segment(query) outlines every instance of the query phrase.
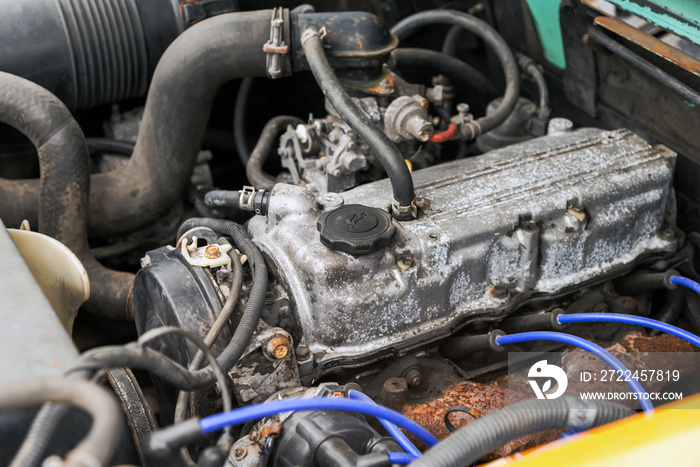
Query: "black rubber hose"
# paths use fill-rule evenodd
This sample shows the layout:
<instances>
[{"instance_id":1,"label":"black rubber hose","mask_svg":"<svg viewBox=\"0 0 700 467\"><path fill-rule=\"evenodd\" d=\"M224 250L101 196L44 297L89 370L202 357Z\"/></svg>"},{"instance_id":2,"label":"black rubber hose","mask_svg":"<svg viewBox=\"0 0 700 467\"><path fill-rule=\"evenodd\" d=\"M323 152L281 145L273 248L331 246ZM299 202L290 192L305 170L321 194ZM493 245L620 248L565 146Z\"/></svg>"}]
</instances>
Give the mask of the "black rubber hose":
<instances>
[{"instance_id":1,"label":"black rubber hose","mask_svg":"<svg viewBox=\"0 0 700 467\"><path fill-rule=\"evenodd\" d=\"M85 467L99 465L106 466L110 461L118 440L117 434L122 418L121 411L113 395L97 385L85 381L62 378L40 378L6 383L0 385L0 408L5 409L23 407L41 404L45 402L53 402L71 404L87 412L93 418L88 434L74 449L69 452L63 465L71 467Z\"/></svg>"},{"instance_id":2,"label":"black rubber hose","mask_svg":"<svg viewBox=\"0 0 700 467\"><path fill-rule=\"evenodd\" d=\"M135 147L135 143L128 141L105 138L92 137L86 139L90 153L109 153L127 156L131 156Z\"/></svg>"},{"instance_id":3,"label":"black rubber hose","mask_svg":"<svg viewBox=\"0 0 700 467\"><path fill-rule=\"evenodd\" d=\"M249 76L267 76L266 55L260 46L269 40L272 10L255 11L225 14L208 19L189 28L170 45L158 63L149 91L134 153L126 165L112 172L93 175L89 206L89 232L94 235L107 235L132 231L150 223L173 205L185 192L200 149L215 96L220 87L229 80ZM36 219L40 188L37 180L0 180L0 216L7 225L18 225L25 217L31 221ZM285 58L283 70L285 75L290 73L289 58Z\"/></svg>"},{"instance_id":4,"label":"black rubber hose","mask_svg":"<svg viewBox=\"0 0 700 467\"><path fill-rule=\"evenodd\" d=\"M247 111L249 98L254 82L253 78L248 77L242 80L235 100L233 119L233 132L238 156L244 167L246 167L251 154L247 141L246 126Z\"/></svg>"},{"instance_id":5,"label":"black rubber hose","mask_svg":"<svg viewBox=\"0 0 700 467\"><path fill-rule=\"evenodd\" d=\"M296 125L305 123L297 117L281 115L273 118L265 125L255 147L251 153L246 166L246 174L249 181L253 186L259 189L271 189L275 183L275 179L263 171L263 166L270 152L277 142L279 133L285 130L288 125Z\"/></svg>"},{"instance_id":6,"label":"black rubber hose","mask_svg":"<svg viewBox=\"0 0 700 467\"><path fill-rule=\"evenodd\" d=\"M549 312L533 314L508 318L499 324L499 328L508 334L544 330L554 330L561 331L565 326L559 323L557 319L559 315L565 313L560 308Z\"/></svg>"},{"instance_id":7,"label":"black rubber hose","mask_svg":"<svg viewBox=\"0 0 700 467\"><path fill-rule=\"evenodd\" d=\"M178 239L187 231L195 227L207 227L217 232L230 235L238 249L248 257L253 273L253 283L243 314L232 338L217 359L220 367L225 373L231 370L243 354L250 342L260 318L267 292L268 279L265 261L257 247L253 244L244 228L233 222L220 219L192 218L183 223L178 232ZM136 368L148 371L179 389L190 391L204 388L214 383L215 377L210 367L191 372L183 366L153 349L144 347L136 342L122 346L107 346L94 349L84 353L71 371L118 367Z\"/></svg>"},{"instance_id":8,"label":"black rubber hose","mask_svg":"<svg viewBox=\"0 0 700 467\"><path fill-rule=\"evenodd\" d=\"M378 128L350 97L340 83L329 63L324 50L323 42L317 31L311 28L302 33L301 41L308 64L318 84L328 101L348 125L367 143L386 171L391 183L394 200L398 205L392 208L394 217L400 220L408 220L415 217L415 193L412 177L401 153L384 132Z\"/></svg>"},{"instance_id":9,"label":"black rubber hose","mask_svg":"<svg viewBox=\"0 0 700 467\"><path fill-rule=\"evenodd\" d=\"M457 46L460 39L465 30L458 26L454 26L450 28L445 36L442 47L442 53L453 57L457 55Z\"/></svg>"},{"instance_id":10,"label":"black rubber hose","mask_svg":"<svg viewBox=\"0 0 700 467\"><path fill-rule=\"evenodd\" d=\"M673 290L669 290L666 295L666 299L662 308L654 319L656 319L665 323L674 324L679 318L683 311L683 307L685 299L685 290L682 288L678 288ZM652 336L656 336L661 334L661 331L653 329L648 332Z\"/></svg>"},{"instance_id":11,"label":"black rubber hose","mask_svg":"<svg viewBox=\"0 0 700 467\"><path fill-rule=\"evenodd\" d=\"M467 137L473 138L489 131L502 123L511 114L518 100L520 89L520 76L517 62L509 46L496 30L482 20L466 13L454 10L428 10L410 16L402 20L393 27L391 31L401 40L422 27L437 24L447 24L461 27L473 33L485 41L491 48L498 58L503 68L506 84L506 88L502 101L492 114L478 119L470 123L467 129Z\"/></svg>"},{"instance_id":12,"label":"black rubber hose","mask_svg":"<svg viewBox=\"0 0 700 467\"><path fill-rule=\"evenodd\" d=\"M690 324L692 329L696 334L700 334L700 295L699 295L693 291L688 291L690 292L685 293L685 304L684 315Z\"/></svg>"},{"instance_id":13,"label":"black rubber hose","mask_svg":"<svg viewBox=\"0 0 700 467\"><path fill-rule=\"evenodd\" d=\"M543 73L533 59L521 54L517 55L518 62L523 71L527 73L533 80L537 86L539 98L538 112L541 117L546 118L550 115L549 98L549 90Z\"/></svg>"},{"instance_id":14,"label":"black rubber hose","mask_svg":"<svg viewBox=\"0 0 700 467\"><path fill-rule=\"evenodd\" d=\"M416 467L461 467L470 465L491 451L514 439L540 431L559 428L572 428L580 431L612 422L636 413L631 409L604 401L585 401L578 398L565 396L557 399L541 400L536 399L520 402L484 416L453 433L411 464Z\"/></svg>"},{"instance_id":15,"label":"black rubber hose","mask_svg":"<svg viewBox=\"0 0 700 467\"><path fill-rule=\"evenodd\" d=\"M671 290L678 287L670 282L670 277L681 275L677 270L669 270L661 273L640 273L624 277L616 281L614 285L616 291L622 295L629 296L633 296L665 288Z\"/></svg>"},{"instance_id":16,"label":"black rubber hose","mask_svg":"<svg viewBox=\"0 0 700 467\"><path fill-rule=\"evenodd\" d=\"M128 320L126 308L127 296L134 279L133 274L109 270L96 261L89 247L87 234L88 212L88 199L90 190L89 154L84 135L68 109L58 98L37 84L14 75L0 72L0 121L15 128L24 134L37 149L40 165L39 194L34 209L38 211L38 231L61 241L79 258L87 271L91 287L91 296L85 306L89 311L111 319ZM22 192L11 191L0 196L2 205L11 205L26 199Z\"/></svg>"},{"instance_id":17,"label":"black rubber hose","mask_svg":"<svg viewBox=\"0 0 700 467\"><path fill-rule=\"evenodd\" d=\"M391 52L387 65L394 71L407 68L429 70L436 74L442 74L467 87L473 88L489 100L497 95L497 89L481 72L459 59L433 50L417 48L398 48Z\"/></svg>"}]
</instances>

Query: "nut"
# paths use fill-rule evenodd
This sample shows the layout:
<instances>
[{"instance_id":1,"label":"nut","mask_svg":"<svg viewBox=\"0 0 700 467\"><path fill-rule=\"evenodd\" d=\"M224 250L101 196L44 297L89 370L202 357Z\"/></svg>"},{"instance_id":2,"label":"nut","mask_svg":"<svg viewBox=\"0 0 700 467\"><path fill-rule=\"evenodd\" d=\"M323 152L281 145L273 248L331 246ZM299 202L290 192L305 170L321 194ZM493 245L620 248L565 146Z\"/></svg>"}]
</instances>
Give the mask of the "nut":
<instances>
[{"instance_id":1,"label":"nut","mask_svg":"<svg viewBox=\"0 0 700 467\"><path fill-rule=\"evenodd\" d=\"M508 290L505 286L501 285L497 285L492 288L491 293L491 294L494 298L501 299L507 298L508 294Z\"/></svg>"},{"instance_id":2,"label":"nut","mask_svg":"<svg viewBox=\"0 0 700 467\"><path fill-rule=\"evenodd\" d=\"M265 348L266 353L268 356L278 360L286 357L289 351L290 344L288 339L284 336L280 335L276 335L276 336L272 338L266 343Z\"/></svg>"}]
</instances>

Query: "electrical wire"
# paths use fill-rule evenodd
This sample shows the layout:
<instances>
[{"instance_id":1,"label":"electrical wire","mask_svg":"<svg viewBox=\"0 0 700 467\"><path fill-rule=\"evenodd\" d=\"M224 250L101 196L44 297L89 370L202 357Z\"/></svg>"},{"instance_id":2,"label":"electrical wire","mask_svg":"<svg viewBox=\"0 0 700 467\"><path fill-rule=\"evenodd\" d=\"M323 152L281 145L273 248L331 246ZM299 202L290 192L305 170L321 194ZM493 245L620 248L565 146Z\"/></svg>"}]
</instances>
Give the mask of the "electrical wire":
<instances>
[{"instance_id":1,"label":"electrical wire","mask_svg":"<svg viewBox=\"0 0 700 467\"><path fill-rule=\"evenodd\" d=\"M220 366L212 352L199 335L185 329L171 326L165 326L152 329L140 336L137 342L142 345L156 338L169 334L177 334L186 338L192 342L202 351L209 362L209 364L220 386L223 404L225 411L231 411L232 407L232 400L225 376ZM230 435L230 425L223 426L226 433Z\"/></svg>"},{"instance_id":2,"label":"electrical wire","mask_svg":"<svg viewBox=\"0 0 700 467\"><path fill-rule=\"evenodd\" d=\"M665 323L654 319L630 315L611 313L581 313L577 314L563 314L557 317L558 322L562 324L588 322L605 322L622 323L642 326L662 331L685 340L690 343L700 347L700 337L695 335L676 326Z\"/></svg>"},{"instance_id":3,"label":"electrical wire","mask_svg":"<svg viewBox=\"0 0 700 467\"><path fill-rule=\"evenodd\" d=\"M243 424L247 421L271 416L286 412L299 411L334 410L359 413L385 419L407 430L430 447L437 445L439 441L436 437L415 422L401 414L385 407L369 402L344 398L323 398L295 399L290 399L273 401L240 408L227 412L203 418L199 422L200 429L204 434L216 431L226 426Z\"/></svg>"},{"instance_id":4,"label":"electrical wire","mask_svg":"<svg viewBox=\"0 0 700 467\"><path fill-rule=\"evenodd\" d=\"M410 463L417 459L417 456L407 453L403 453L392 452L388 453L389 461L393 464L401 464L405 465Z\"/></svg>"},{"instance_id":5,"label":"electrical wire","mask_svg":"<svg viewBox=\"0 0 700 467\"><path fill-rule=\"evenodd\" d=\"M423 455L421 453L398 427L393 423L383 418L376 418L386 430L398 443L406 452L416 457ZM347 396L351 399L364 401L372 403L376 403L372 399L363 393L355 390L350 390Z\"/></svg>"},{"instance_id":6,"label":"electrical wire","mask_svg":"<svg viewBox=\"0 0 700 467\"><path fill-rule=\"evenodd\" d=\"M575 346L587 351L595 355L613 368L622 376L630 374L629 370L615 357L610 353L601 347L585 339L572 335L564 333L547 331L537 331L506 335L497 336L495 340L497 345L503 345L535 341L548 341L559 342ZM653 413L654 409L645 390L638 381L633 378L624 378L628 385L636 395L645 413Z\"/></svg>"},{"instance_id":7,"label":"electrical wire","mask_svg":"<svg viewBox=\"0 0 700 467\"><path fill-rule=\"evenodd\" d=\"M692 290L696 293L700 294L700 284L688 278L680 276L671 276L670 281L672 284L681 285L688 288Z\"/></svg>"}]
</instances>

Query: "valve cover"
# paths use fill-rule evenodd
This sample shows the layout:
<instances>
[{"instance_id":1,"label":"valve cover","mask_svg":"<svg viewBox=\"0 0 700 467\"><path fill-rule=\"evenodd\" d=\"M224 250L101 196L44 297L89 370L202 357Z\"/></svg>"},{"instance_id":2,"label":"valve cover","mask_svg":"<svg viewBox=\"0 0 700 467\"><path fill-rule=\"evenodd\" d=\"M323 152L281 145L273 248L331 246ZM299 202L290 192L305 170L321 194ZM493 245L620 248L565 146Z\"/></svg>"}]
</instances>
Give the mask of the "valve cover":
<instances>
[{"instance_id":1,"label":"valve cover","mask_svg":"<svg viewBox=\"0 0 700 467\"><path fill-rule=\"evenodd\" d=\"M322 243L315 225L322 214L343 204L358 204L388 210L392 191L388 180L367 184L341 194L321 195L318 200L304 188L278 183L271 193L268 217L257 216L249 222L249 233L274 267L291 298L296 341L309 347L314 356L313 366L304 366L305 373L317 375L337 366L356 366L440 339L471 320L498 320L532 297L563 294L625 272L643 260L667 255L677 248L673 232L663 228L666 215L675 211L675 204L668 202L676 153L662 146L653 147L630 130L581 129L567 134L547 136L471 158L424 169L413 173L420 210L419 219L407 222L392 220L397 232L389 245L360 257L331 249Z\"/></svg>"}]
</instances>

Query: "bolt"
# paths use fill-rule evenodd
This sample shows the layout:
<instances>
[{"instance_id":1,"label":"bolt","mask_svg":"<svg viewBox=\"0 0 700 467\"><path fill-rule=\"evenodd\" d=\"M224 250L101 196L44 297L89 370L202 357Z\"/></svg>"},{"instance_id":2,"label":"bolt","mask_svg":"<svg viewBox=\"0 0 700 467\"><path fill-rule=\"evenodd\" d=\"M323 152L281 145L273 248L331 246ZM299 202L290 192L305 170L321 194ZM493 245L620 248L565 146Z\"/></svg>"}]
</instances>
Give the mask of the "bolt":
<instances>
[{"instance_id":1,"label":"bolt","mask_svg":"<svg viewBox=\"0 0 700 467\"><path fill-rule=\"evenodd\" d=\"M311 357L311 353L309 349L307 347L303 346L299 346L295 351L297 359L301 361L307 360L307 359Z\"/></svg>"},{"instance_id":2,"label":"bolt","mask_svg":"<svg viewBox=\"0 0 700 467\"><path fill-rule=\"evenodd\" d=\"M289 351L290 344L288 339L284 336L278 335L268 341L265 347L267 355L275 359L281 359L286 357Z\"/></svg>"},{"instance_id":3,"label":"bolt","mask_svg":"<svg viewBox=\"0 0 700 467\"><path fill-rule=\"evenodd\" d=\"M466 116L470 109L469 105L465 103L460 103L458 104L457 104L456 108L458 112L461 116Z\"/></svg>"},{"instance_id":4,"label":"bolt","mask_svg":"<svg viewBox=\"0 0 700 467\"><path fill-rule=\"evenodd\" d=\"M404 377L408 383L411 387L415 387L421 384L422 380L422 376L420 372L417 368L410 368L406 373Z\"/></svg>"},{"instance_id":5,"label":"bolt","mask_svg":"<svg viewBox=\"0 0 700 467\"><path fill-rule=\"evenodd\" d=\"M221 255L221 251L219 247L220 246L213 244L215 245L210 245L205 248L205 257L208 259L215 259L220 257Z\"/></svg>"},{"instance_id":6,"label":"bolt","mask_svg":"<svg viewBox=\"0 0 700 467\"><path fill-rule=\"evenodd\" d=\"M242 460L246 456L247 452L247 450L242 448L236 448L234 451L234 455L237 461L238 460Z\"/></svg>"},{"instance_id":7,"label":"bolt","mask_svg":"<svg viewBox=\"0 0 700 467\"><path fill-rule=\"evenodd\" d=\"M495 298L499 299L503 299L507 298L508 294L508 290L505 286L501 285L497 285L493 287L491 291L491 295Z\"/></svg>"},{"instance_id":8,"label":"bolt","mask_svg":"<svg viewBox=\"0 0 700 467\"><path fill-rule=\"evenodd\" d=\"M354 141L349 141L347 145L347 148L351 150L355 148L355 146L356 146Z\"/></svg>"},{"instance_id":9,"label":"bolt","mask_svg":"<svg viewBox=\"0 0 700 467\"><path fill-rule=\"evenodd\" d=\"M339 169L335 169L332 173L333 176L335 177L339 177L341 175L341 171Z\"/></svg>"}]
</instances>

